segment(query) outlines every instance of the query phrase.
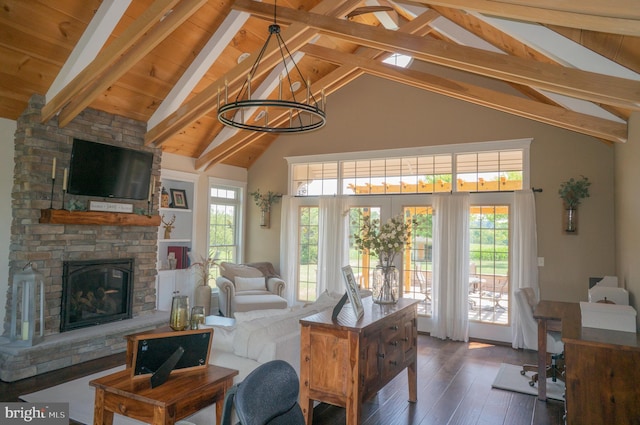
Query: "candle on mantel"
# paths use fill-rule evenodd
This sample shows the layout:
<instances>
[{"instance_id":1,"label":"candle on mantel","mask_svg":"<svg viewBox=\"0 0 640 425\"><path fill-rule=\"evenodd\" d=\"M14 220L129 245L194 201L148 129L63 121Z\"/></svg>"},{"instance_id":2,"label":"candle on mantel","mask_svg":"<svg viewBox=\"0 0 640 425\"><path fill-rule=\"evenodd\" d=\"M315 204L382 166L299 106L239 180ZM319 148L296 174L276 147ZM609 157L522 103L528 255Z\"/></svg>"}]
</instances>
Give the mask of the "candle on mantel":
<instances>
[{"instance_id":1,"label":"candle on mantel","mask_svg":"<svg viewBox=\"0 0 640 425\"><path fill-rule=\"evenodd\" d=\"M152 200L153 192L155 188L155 177L153 177L152 182L149 189L148 200L150 203Z\"/></svg>"},{"instance_id":2,"label":"candle on mantel","mask_svg":"<svg viewBox=\"0 0 640 425\"><path fill-rule=\"evenodd\" d=\"M51 178L52 180L55 179L56 173L56 157L54 157L53 160L52 171Z\"/></svg>"},{"instance_id":3,"label":"candle on mantel","mask_svg":"<svg viewBox=\"0 0 640 425\"><path fill-rule=\"evenodd\" d=\"M64 168L63 179L63 188L62 186L63 191L65 191L67 190L68 176L68 169L66 168Z\"/></svg>"}]
</instances>

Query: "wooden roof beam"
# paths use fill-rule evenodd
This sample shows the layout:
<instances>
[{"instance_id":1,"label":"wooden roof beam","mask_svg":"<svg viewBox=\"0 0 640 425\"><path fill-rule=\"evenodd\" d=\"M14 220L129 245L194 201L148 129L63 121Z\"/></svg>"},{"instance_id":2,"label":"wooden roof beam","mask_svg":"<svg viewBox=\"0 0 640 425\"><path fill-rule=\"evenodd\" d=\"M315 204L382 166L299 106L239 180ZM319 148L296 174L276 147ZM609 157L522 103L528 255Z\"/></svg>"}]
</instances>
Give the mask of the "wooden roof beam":
<instances>
[{"instance_id":1,"label":"wooden roof beam","mask_svg":"<svg viewBox=\"0 0 640 425\"><path fill-rule=\"evenodd\" d=\"M636 0L591 0L587 1L525 0L411 0L420 4L442 6L524 21L541 23L608 33L636 36L640 36L640 9Z\"/></svg>"},{"instance_id":2,"label":"wooden roof beam","mask_svg":"<svg viewBox=\"0 0 640 425\"><path fill-rule=\"evenodd\" d=\"M159 146L177 132L202 116L218 108L218 92L228 84L228 97L232 98L239 89L255 60L256 52L223 76L208 86L147 132L145 136L145 145L153 144ZM293 24L281 33L283 40L291 52L295 52L303 45L317 35L317 31L304 24ZM314 8L315 16L320 16L324 13L334 16L344 16L360 4L360 0L325 0ZM265 51L258 73L254 75L256 79L267 73L281 60L277 46L272 46ZM272 19L273 5L268 5L272 12L268 19Z\"/></svg>"},{"instance_id":3,"label":"wooden roof beam","mask_svg":"<svg viewBox=\"0 0 640 425\"><path fill-rule=\"evenodd\" d=\"M171 12L158 22L136 43L123 55L115 58L111 57L103 58L110 62L107 70L94 78L85 86L80 88L80 92L70 100L68 104L63 107L59 117L59 125L63 127L89 105L93 100L104 92L131 68L207 2L207 0L183 0L174 7ZM101 60L100 55L96 60Z\"/></svg>"},{"instance_id":4,"label":"wooden roof beam","mask_svg":"<svg viewBox=\"0 0 640 425\"><path fill-rule=\"evenodd\" d=\"M253 134L245 134L232 137L201 156L196 161L196 168L209 167L224 160L243 149L245 147L261 139L263 133L254 132ZM343 65L322 78L313 86L323 88L326 96L328 96L350 82L362 75L363 71L356 67L347 65ZM415 34L425 35L432 30L429 23L441 15L432 10L429 10L402 26L398 31ZM365 48L361 48L354 54L372 59L378 58L386 52L377 49ZM282 123L285 123L287 117L284 115L276 118Z\"/></svg>"},{"instance_id":5,"label":"wooden roof beam","mask_svg":"<svg viewBox=\"0 0 640 425\"><path fill-rule=\"evenodd\" d=\"M573 97L640 111L640 86L637 81L603 75L594 73L507 55L484 50L387 30L286 8L281 8L278 15L281 20L289 22L301 22L314 28L325 34L334 36L359 44L378 49L403 53L418 59L444 66L515 83L532 86ZM259 16L268 17L271 9L265 5L248 0L237 0L232 7Z\"/></svg>"},{"instance_id":6,"label":"wooden roof beam","mask_svg":"<svg viewBox=\"0 0 640 425\"><path fill-rule=\"evenodd\" d=\"M413 70L394 67L376 61L318 46L308 45L301 49L307 54L338 64L346 64L358 67L370 74L472 103L581 133L613 142L627 142L627 125L596 117L567 110L561 107L546 104L471 85L463 82L447 79L434 75Z\"/></svg>"},{"instance_id":7,"label":"wooden roof beam","mask_svg":"<svg viewBox=\"0 0 640 425\"><path fill-rule=\"evenodd\" d=\"M122 35L106 46L102 52L86 67L76 75L71 82L58 91L54 97L48 100L42 110L41 121L45 122L49 120L69 102L104 72L154 25L174 7L180 0L157 0L135 22L124 31Z\"/></svg>"}]
</instances>

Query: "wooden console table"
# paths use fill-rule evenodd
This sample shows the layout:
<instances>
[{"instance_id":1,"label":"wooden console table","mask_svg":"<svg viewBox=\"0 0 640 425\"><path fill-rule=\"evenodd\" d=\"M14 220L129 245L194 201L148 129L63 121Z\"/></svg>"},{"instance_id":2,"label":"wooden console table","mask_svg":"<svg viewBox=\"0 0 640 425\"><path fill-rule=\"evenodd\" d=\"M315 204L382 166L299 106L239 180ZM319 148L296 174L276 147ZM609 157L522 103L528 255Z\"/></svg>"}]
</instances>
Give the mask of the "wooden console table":
<instances>
[{"instance_id":1,"label":"wooden console table","mask_svg":"<svg viewBox=\"0 0 640 425\"><path fill-rule=\"evenodd\" d=\"M337 319L333 321L329 310L300 319L301 329L300 402L307 425L312 423L313 401L316 400L346 408L346 425L358 425L361 419L362 403L376 393L403 370L408 369L409 402L417 402L417 376L416 372L417 350L417 300L402 299L395 305L378 305L373 303L371 297L363 299L365 314L358 322L349 304L345 305Z\"/></svg>"},{"instance_id":2,"label":"wooden console table","mask_svg":"<svg viewBox=\"0 0 640 425\"><path fill-rule=\"evenodd\" d=\"M233 385L233 378L239 371L207 364L206 368L172 374L164 384L152 389L148 379L132 379L130 370L128 369L90 381L90 385L95 387L94 425L112 425L114 413L116 413L155 425L170 425L214 403L216 404L216 423L220 425L226 391Z\"/></svg>"}]
</instances>

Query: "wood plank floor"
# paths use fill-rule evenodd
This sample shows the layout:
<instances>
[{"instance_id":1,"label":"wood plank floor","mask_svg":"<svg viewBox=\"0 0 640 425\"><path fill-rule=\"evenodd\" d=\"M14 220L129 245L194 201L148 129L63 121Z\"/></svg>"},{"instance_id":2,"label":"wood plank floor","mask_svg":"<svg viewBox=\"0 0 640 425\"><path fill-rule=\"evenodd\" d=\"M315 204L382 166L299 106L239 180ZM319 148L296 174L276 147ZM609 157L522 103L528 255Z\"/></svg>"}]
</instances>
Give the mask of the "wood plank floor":
<instances>
[{"instance_id":1,"label":"wood plank floor","mask_svg":"<svg viewBox=\"0 0 640 425\"><path fill-rule=\"evenodd\" d=\"M510 347L479 342L464 343L440 340L421 334L418 339L418 403L407 403L408 393L406 372L402 373L363 406L362 425L441 425L445 424L512 425L561 425L564 408L563 403L555 401L540 402L533 396L492 389L491 385L501 363L521 364L536 362L535 352L514 350ZM18 396L116 366L124 363L125 357L124 353L85 363L12 383L0 382L0 401L18 401ZM321 404L314 409L314 425L345 424L345 410L331 405Z\"/></svg>"}]
</instances>

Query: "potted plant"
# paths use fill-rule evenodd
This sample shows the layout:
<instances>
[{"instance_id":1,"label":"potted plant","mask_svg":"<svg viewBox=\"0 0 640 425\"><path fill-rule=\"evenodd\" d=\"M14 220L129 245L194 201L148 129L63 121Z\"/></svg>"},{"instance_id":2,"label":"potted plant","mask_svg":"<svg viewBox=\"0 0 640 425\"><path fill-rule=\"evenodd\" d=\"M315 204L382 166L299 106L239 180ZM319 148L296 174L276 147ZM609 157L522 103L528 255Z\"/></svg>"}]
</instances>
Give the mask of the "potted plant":
<instances>
[{"instance_id":1,"label":"potted plant","mask_svg":"<svg viewBox=\"0 0 640 425\"><path fill-rule=\"evenodd\" d=\"M589 197L589 187L591 184L586 176L583 176L579 179L570 178L568 181L561 183L558 193L564 202L566 211L566 222L565 231L571 233L577 232L577 206L581 203L582 199Z\"/></svg>"},{"instance_id":2,"label":"potted plant","mask_svg":"<svg viewBox=\"0 0 640 425\"><path fill-rule=\"evenodd\" d=\"M269 191L265 194L261 194L259 188L254 192L249 193L254 199L256 205L260 208L261 214L260 226L266 228L270 228L270 213L272 204L278 201L282 196L282 194Z\"/></svg>"},{"instance_id":3,"label":"potted plant","mask_svg":"<svg viewBox=\"0 0 640 425\"><path fill-rule=\"evenodd\" d=\"M374 272L373 293L373 301L379 304L394 304L398 301L399 293L399 274L393 262L397 254L401 253L406 245L411 242L411 231L417 223L414 219L407 219L401 214L388 219L385 223L381 223L379 219L373 219L368 215L360 215L360 230L353 235L355 245L361 252L368 252L378 257L379 263Z\"/></svg>"}]
</instances>

